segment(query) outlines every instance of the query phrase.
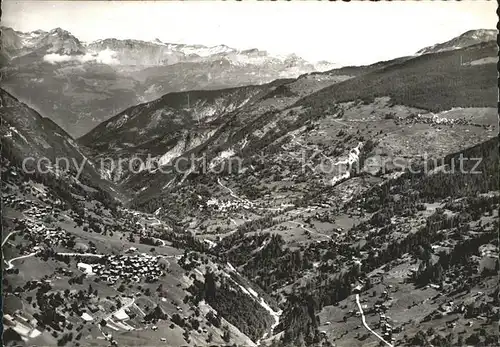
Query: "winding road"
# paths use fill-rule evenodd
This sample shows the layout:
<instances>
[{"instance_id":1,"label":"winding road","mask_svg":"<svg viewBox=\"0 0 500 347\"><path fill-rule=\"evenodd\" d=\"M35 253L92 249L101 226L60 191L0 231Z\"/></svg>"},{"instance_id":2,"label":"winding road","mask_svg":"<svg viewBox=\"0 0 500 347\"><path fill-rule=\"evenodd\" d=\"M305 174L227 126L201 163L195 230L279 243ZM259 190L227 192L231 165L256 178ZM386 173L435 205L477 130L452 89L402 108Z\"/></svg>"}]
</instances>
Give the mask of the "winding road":
<instances>
[{"instance_id":1,"label":"winding road","mask_svg":"<svg viewBox=\"0 0 500 347\"><path fill-rule=\"evenodd\" d=\"M11 262L15 261L35 256L38 252L38 251L32 253L14 258L7 261L4 260L5 264L9 265L6 269L7 270L11 269L15 266ZM99 254L87 253L57 253L57 255L66 256L80 256L95 257L100 258L104 256L104 255Z\"/></svg>"},{"instance_id":2,"label":"winding road","mask_svg":"<svg viewBox=\"0 0 500 347\"><path fill-rule=\"evenodd\" d=\"M14 234L21 232L23 230L14 230L6 236L1 245L3 247L9 238ZM25 213L31 213L32 208L30 208L22 212L22 214L24 217L26 219L32 222L33 222L33 218Z\"/></svg>"},{"instance_id":3,"label":"winding road","mask_svg":"<svg viewBox=\"0 0 500 347\"><path fill-rule=\"evenodd\" d=\"M15 266L11 263L14 261L15 261L31 257L35 256L38 252L35 252L25 255L14 258L7 261L3 261L9 266L5 269L8 270L9 270L13 268Z\"/></svg>"},{"instance_id":4,"label":"winding road","mask_svg":"<svg viewBox=\"0 0 500 347\"><path fill-rule=\"evenodd\" d=\"M374 335L380 340L390 347L394 347L393 345L388 342L382 337L380 335L370 328L366 322L366 319L361 305L360 300L359 294L356 294L356 301L360 314L361 314L362 322L366 329Z\"/></svg>"},{"instance_id":5,"label":"winding road","mask_svg":"<svg viewBox=\"0 0 500 347\"><path fill-rule=\"evenodd\" d=\"M1 244L2 248L8 240L10 236L17 233L21 231L22 230L16 230L8 234L2 242L2 246Z\"/></svg>"}]
</instances>

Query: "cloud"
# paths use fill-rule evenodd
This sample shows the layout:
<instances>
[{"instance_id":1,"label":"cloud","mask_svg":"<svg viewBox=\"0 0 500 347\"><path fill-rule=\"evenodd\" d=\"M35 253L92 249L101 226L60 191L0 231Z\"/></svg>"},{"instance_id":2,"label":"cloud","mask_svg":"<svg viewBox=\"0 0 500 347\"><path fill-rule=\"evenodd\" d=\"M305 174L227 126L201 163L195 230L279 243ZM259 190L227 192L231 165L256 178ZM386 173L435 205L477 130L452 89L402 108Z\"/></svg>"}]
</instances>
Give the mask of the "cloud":
<instances>
[{"instance_id":1,"label":"cloud","mask_svg":"<svg viewBox=\"0 0 500 347\"><path fill-rule=\"evenodd\" d=\"M101 64L112 65L117 65L121 63L116 57L116 53L108 48L104 50L97 53L87 53L84 55L72 55L58 54L54 53L45 55L43 58L44 61L49 63L54 64L72 61L76 61L81 63L92 62L96 62Z\"/></svg>"}]
</instances>

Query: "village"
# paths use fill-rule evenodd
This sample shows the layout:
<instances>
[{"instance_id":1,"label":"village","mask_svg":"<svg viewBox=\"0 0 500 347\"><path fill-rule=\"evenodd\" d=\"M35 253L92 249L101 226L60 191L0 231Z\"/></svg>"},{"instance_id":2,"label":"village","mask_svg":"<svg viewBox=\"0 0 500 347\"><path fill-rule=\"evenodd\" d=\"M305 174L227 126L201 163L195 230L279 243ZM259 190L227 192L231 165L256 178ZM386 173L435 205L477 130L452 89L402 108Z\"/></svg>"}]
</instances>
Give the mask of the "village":
<instances>
[{"instance_id":1,"label":"village","mask_svg":"<svg viewBox=\"0 0 500 347\"><path fill-rule=\"evenodd\" d=\"M464 118L448 118L444 117L440 114L429 113L431 114L414 114L406 118L396 117L392 115L388 115L388 117L394 118L396 124L399 125L424 124L435 125L444 125L452 127L455 126L472 126L481 127L492 130L494 128L490 125L485 125L473 123L473 122Z\"/></svg>"},{"instance_id":2,"label":"village","mask_svg":"<svg viewBox=\"0 0 500 347\"><path fill-rule=\"evenodd\" d=\"M167 263L165 262L159 263L159 257L142 253L133 255L105 255L99 259L97 264L90 264L82 262L77 264L79 269L88 276L96 276L101 280L113 285L118 281L132 281L137 283L144 279L147 283L156 282L162 275ZM135 252L136 248L131 248L128 252Z\"/></svg>"}]
</instances>

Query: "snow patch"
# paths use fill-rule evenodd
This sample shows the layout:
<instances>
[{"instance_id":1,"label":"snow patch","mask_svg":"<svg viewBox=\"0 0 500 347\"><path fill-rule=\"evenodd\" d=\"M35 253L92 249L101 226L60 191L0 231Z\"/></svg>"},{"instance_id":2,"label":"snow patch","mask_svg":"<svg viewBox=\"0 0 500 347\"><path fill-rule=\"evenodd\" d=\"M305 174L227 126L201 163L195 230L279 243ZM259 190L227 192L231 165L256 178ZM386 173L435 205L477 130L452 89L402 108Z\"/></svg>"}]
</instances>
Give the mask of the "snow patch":
<instances>
[{"instance_id":1,"label":"snow patch","mask_svg":"<svg viewBox=\"0 0 500 347\"><path fill-rule=\"evenodd\" d=\"M335 165L336 166L343 170L347 167L344 173L338 175L331 179L331 184L333 185L342 180L351 177L351 171L352 165L358 162L361 150L363 143L359 142L357 146L351 149L347 159L338 161Z\"/></svg>"},{"instance_id":2,"label":"snow patch","mask_svg":"<svg viewBox=\"0 0 500 347\"><path fill-rule=\"evenodd\" d=\"M209 166L210 169L214 168L217 165L223 161L235 155L235 151L234 150L230 148L221 152L216 156L218 157L213 158L210 163Z\"/></svg>"},{"instance_id":3,"label":"snow patch","mask_svg":"<svg viewBox=\"0 0 500 347\"><path fill-rule=\"evenodd\" d=\"M22 139L27 143L28 143L27 139L14 127L10 126L12 127L9 127L9 131L10 130L14 132Z\"/></svg>"},{"instance_id":4,"label":"snow patch","mask_svg":"<svg viewBox=\"0 0 500 347\"><path fill-rule=\"evenodd\" d=\"M234 49L224 45L220 45L216 46L209 47L201 46L190 46L178 47L176 50L183 53L187 55L197 55L201 57L207 57L213 55L227 53L235 52Z\"/></svg>"}]
</instances>

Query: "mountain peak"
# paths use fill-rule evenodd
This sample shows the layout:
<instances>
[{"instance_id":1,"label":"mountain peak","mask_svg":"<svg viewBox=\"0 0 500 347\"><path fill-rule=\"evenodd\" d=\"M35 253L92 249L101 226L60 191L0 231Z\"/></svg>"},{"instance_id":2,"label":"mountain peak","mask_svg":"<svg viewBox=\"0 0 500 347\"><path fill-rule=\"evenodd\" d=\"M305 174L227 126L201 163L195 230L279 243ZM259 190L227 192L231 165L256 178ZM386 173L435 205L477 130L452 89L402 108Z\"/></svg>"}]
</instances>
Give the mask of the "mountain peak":
<instances>
[{"instance_id":1,"label":"mountain peak","mask_svg":"<svg viewBox=\"0 0 500 347\"><path fill-rule=\"evenodd\" d=\"M436 53L450 50L459 49L476 44L489 41L496 40L497 34L497 29L474 29L466 32L448 41L423 48L415 54L423 54Z\"/></svg>"},{"instance_id":2,"label":"mountain peak","mask_svg":"<svg viewBox=\"0 0 500 347\"><path fill-rule=\"evenodd\" d=\"M474 29L466 32L459 36L460 37L468 37L478 39L483 38L488 40L492 40L496 38L497 34L497 30L495 29Z\"/></svg>"},{"instance_id":3,"label":"mountain peak","mask_svg":"<svg viewBox=\"0 0 500 347\"><path fill-rule=\"evenodd\" d=\"M51 30L50 30L49 34L66 35L71 35L71 33L70 32L63 29L59 27L58 27Z\"/></svg>"}]
</instances>

